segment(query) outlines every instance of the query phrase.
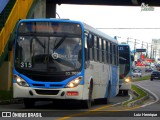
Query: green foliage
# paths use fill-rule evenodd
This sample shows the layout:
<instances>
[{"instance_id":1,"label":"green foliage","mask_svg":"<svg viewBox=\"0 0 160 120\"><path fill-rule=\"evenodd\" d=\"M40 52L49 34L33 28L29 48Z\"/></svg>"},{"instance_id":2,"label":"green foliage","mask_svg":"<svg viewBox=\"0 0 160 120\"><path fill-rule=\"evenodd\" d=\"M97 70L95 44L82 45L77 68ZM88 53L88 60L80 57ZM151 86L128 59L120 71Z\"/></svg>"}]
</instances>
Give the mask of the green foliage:
<instances>
[{"instance_id":1,"label":"green foliage","mask_svg":"<svg viewBox=\"0 0 160 120\"><path fill-rule=\"evenodd\" d=\"M145 80L149 80L150 79L150 75L146 75L148 76L145 76L137 78L133 78L132 81L132 82Z\"/></svg>"},{"instance_id":2,"label":"green foliage","mask_svg":"<svg viewBox=\"0 0 160 120\"><path fill-rule=\"evenodd\" d=\"M138 95L139 96L134 99L128 101L123 104L123 105L127 105L129 103L137 100L142 98L146 96L148 94L146 92L135 85L132 84L131 87L131 89L137 93Z\"/></svg>"}]
</instances>

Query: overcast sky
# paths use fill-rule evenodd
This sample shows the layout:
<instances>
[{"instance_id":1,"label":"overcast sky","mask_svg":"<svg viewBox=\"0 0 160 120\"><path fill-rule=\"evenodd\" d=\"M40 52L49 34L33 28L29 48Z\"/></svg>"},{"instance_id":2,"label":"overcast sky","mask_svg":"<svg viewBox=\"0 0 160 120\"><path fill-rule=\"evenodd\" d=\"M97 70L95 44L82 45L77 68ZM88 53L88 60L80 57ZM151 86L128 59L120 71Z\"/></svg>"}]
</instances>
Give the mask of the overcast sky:
<instances>
[{"instance_id":1,"label":"overcast sky","mask_svg":"<svg viewBox=\"0 0 160 120\"><path fill-rule=\"evenodd\" d=\"M154 7L154 11L141 11L141 6L134 7L122 6L103 6L83 5L67 5L61 4L63 5L57 5L57 12L60 16L62 18L68 18L72 20L76 20L84 22L96 28L105 28L103 29L99 29L112 37L117 36L118 36L122 37L118 39L120 43L122 41L126 42L128 37L134 39L129 40L133 42L128 43L132 46L133 49L133 43L135 38L140 44L136 47L140 48L142 44L142 41L146 42L151 43L152 39L160 39L160 7ZM129 28L127 29L117 29L119 28ZM131 29L133 28L142 28L140 29ZM144 29L146 28L153 28L151 29Z\"/></svg>"}]
</instances>

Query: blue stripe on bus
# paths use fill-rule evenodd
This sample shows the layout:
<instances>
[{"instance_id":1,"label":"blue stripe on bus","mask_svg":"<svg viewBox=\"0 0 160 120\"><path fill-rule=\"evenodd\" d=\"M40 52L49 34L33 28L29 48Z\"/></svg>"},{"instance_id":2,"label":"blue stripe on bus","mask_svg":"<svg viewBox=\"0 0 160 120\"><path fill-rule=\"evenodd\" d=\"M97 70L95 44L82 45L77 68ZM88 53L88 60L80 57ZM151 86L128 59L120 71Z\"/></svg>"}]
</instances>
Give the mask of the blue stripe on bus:
<instances>
[{"instance_id":1,"label":"blue stripe on bus","mask_svg":"<svg viewBox=\"0 0 160 120\"><path fill-rule=\"evenodd\" d=\"M13 74L16 74L17 75L26 81L29 85L30 87L35 88L64 88L69 82L73 80L79 76L83 76L83 72L81 72L78 74L67 79L60 82L53 82L55 81L51 82L45 82L35 81L29 78L24 75L19 73L15 70L14 69ZM84 84L84 80L85 79L81 80L80 84ZM16 83L15 79L13 77L13 83Z\"/></svg>"},{"instance_id":2,"label":"blue stripe on bus","mask_svg":"<svg viewBox=\"0 0 160 120\"><path fill-rule=\"evenodd\" d=\"M112 73L109 79L108 85L107 83L106 89L105 98L108 97L113 97L116 96L117 92L116 94L117 86L119 81L118 80L118 76L119 76L117 72L118 71L118 67L116 66L112 66L111 69L111 73ZM108 95L108 90L109 82L110 82L111 87L110 85L110 91L109 96Z\"/></svg>"}]
</instances>

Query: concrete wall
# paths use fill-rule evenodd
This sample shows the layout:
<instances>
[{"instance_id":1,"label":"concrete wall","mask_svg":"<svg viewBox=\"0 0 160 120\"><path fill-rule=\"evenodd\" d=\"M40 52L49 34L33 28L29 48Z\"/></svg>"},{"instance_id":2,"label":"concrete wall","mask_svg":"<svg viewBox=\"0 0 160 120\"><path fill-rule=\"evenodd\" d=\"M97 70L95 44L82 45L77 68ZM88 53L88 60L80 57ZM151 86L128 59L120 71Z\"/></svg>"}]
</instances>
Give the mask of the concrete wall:
<instances>
[{"instance_id":1,"label":"concrete wall","mask_svg":"<svg viewBox=\"0 0 160 120\"><path fill-rule=\"evenodd\" d=\"M34 10L34 12L32 18L46 18L46 0L38 0L36 7Z\"/></svg>"},{"instance_id":2,"label":"concrete wall","mask_svg":"<svg viewBox=\"0 0 160 120\"><path fill-rule=\"evenodd\" d=\"M10 84L11 82L10 79L11 81L10 76L10 68L11 70L10 66L10 62L3 62L2 66L0 68L0 90L5 90L9 91L10 89Z\"/></svg>"},{"instance_id":3,"label":"concrete wall","mask_svg":"<svg viewBox=\"0 0 160 120\"><path fill-rule=\"evenodd\" d=\"M34 10L34 14L33 12L32 18L55 18L56 16L56 5L54 1L55 0L38 0L37 5L36 3L36 8Z\"/></svg>"}]
</instances>

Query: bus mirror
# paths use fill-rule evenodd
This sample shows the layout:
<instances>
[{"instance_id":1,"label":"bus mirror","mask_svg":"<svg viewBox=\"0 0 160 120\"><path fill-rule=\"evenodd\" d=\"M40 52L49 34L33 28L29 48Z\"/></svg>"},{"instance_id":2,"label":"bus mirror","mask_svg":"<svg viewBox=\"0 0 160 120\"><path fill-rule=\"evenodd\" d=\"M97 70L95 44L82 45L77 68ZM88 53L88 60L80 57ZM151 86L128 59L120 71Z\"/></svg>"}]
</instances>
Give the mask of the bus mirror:
<instances>
[{"instance_id":1,"label":"bus mirror","mask_svg":"<svg viewBox=\"0 0 160 120\"><path fill-rule=\"evenodd\" d=\"M131 60L134 61L134 57L135 56L131 55Z\"/></svg>"},{"instance_id":2,"label":"bus mirror","mask_svg":"<svg viewBox=\"0 0 160 120\"><path fill-rule=\"evenodd\" d=\"M87 47L90 48L93 46L92 43L92 36L93 35L89 34L87 40Z\"/></svg>"}]
</instances>

